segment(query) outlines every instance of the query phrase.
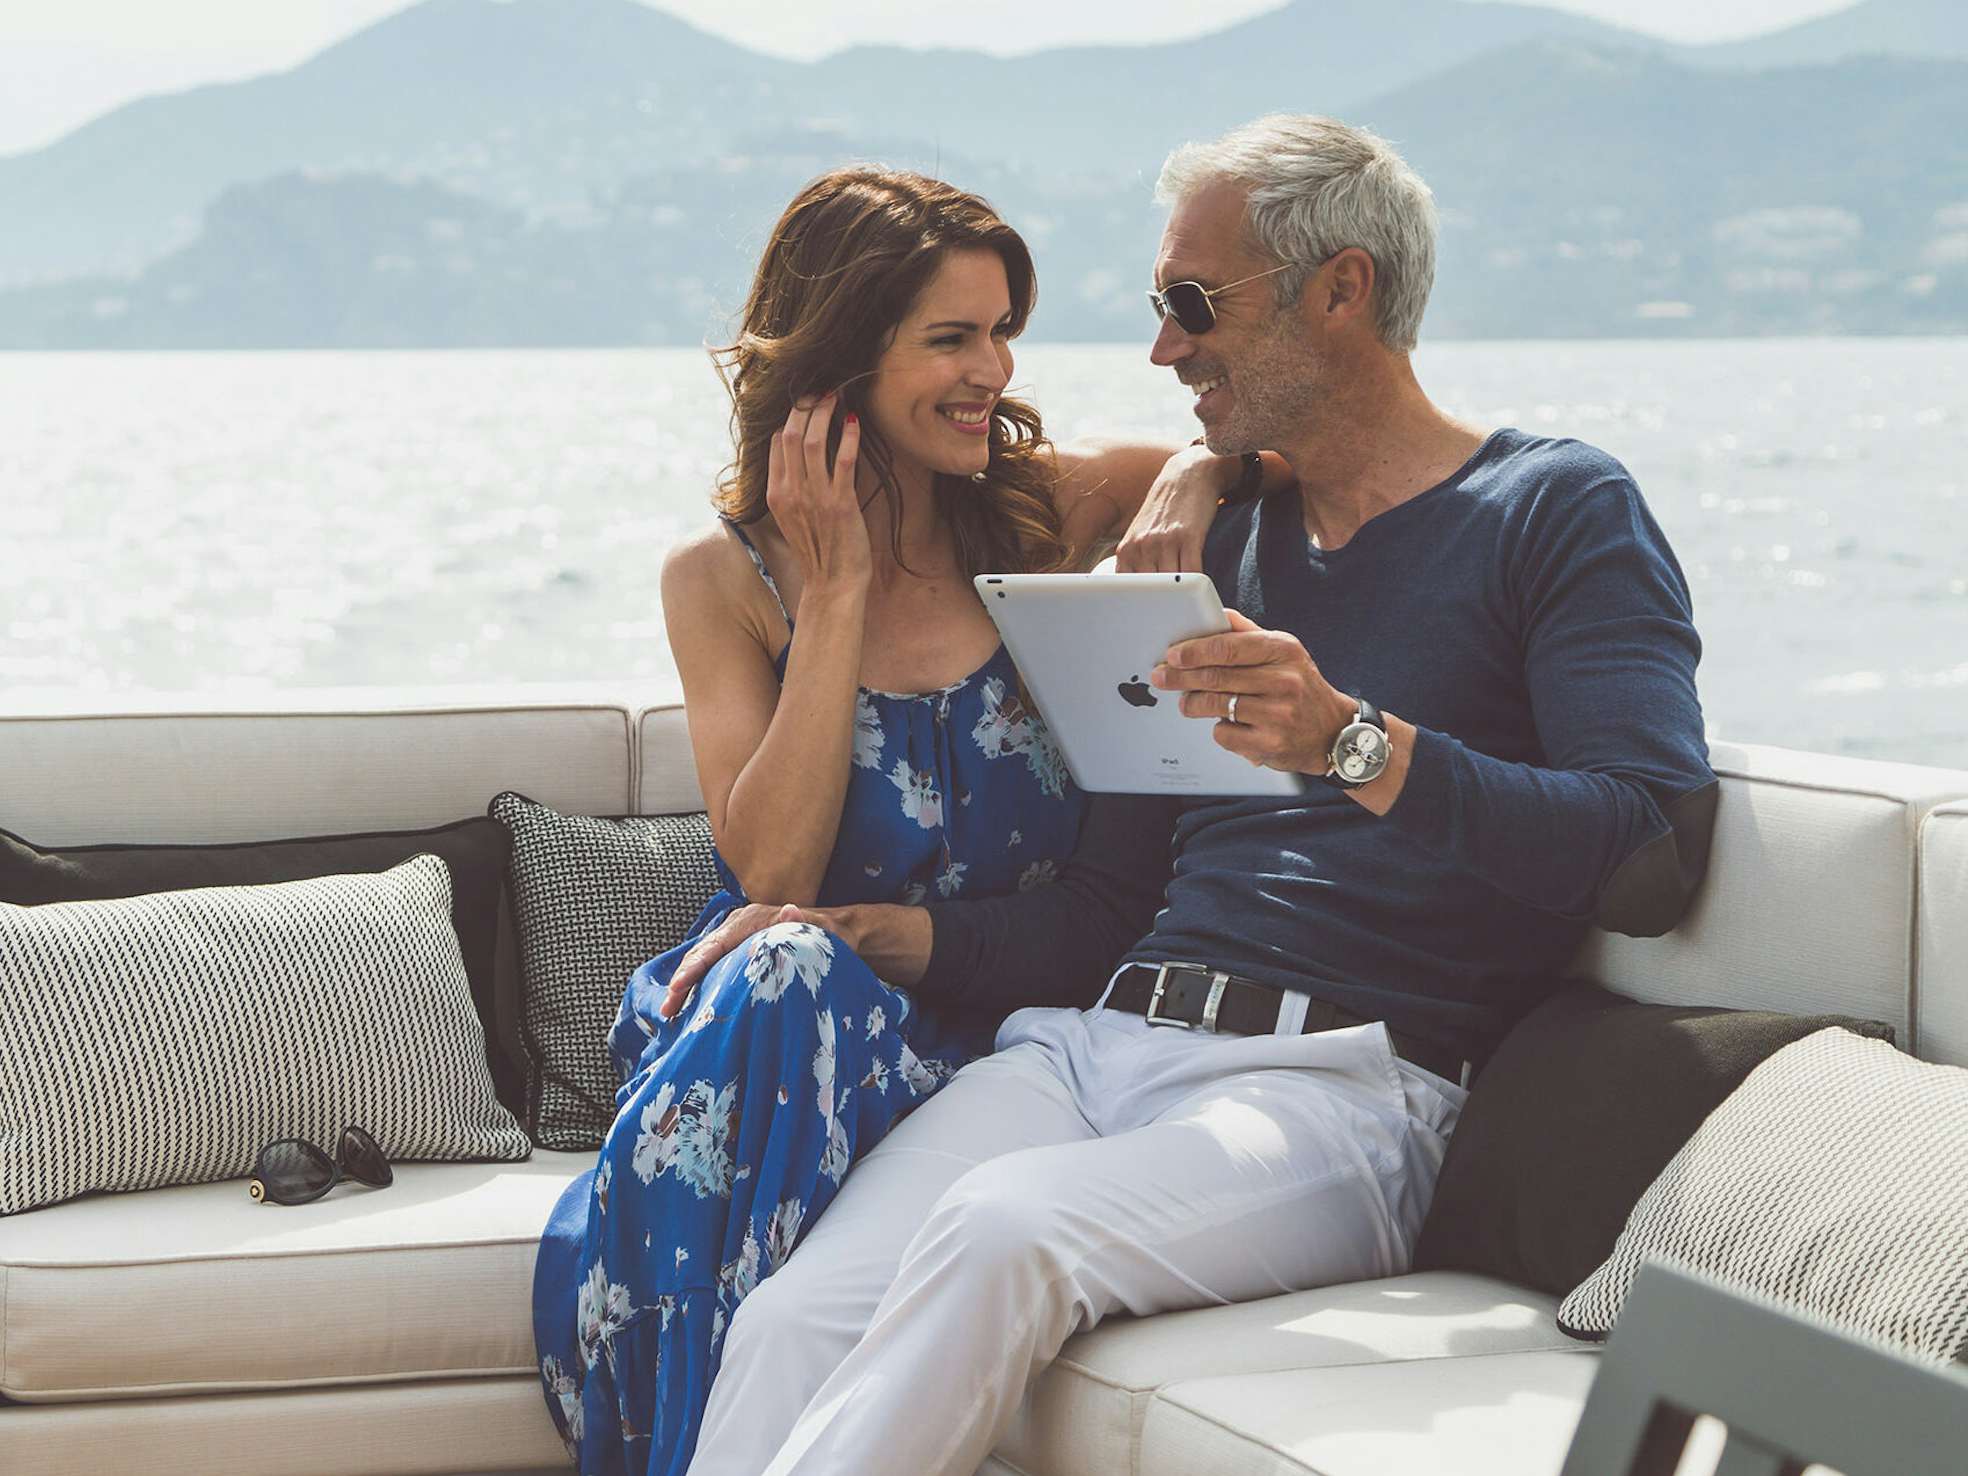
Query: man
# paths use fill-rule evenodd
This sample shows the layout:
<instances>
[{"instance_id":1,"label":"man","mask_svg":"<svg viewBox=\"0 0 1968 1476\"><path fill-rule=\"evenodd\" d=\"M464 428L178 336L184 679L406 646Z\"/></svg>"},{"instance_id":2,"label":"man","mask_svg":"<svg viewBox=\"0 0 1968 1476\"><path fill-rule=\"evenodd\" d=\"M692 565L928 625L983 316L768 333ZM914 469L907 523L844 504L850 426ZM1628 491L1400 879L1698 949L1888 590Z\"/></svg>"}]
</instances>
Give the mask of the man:
<instances>
[{"instance_id":1,"label":"man","mask_svg":"<svg viewBox=\"0 0 1968 1476\"><path fill-rule=\"evenodd\" d=\"M1714 797L1693 679L1699 651L1680 570L1624 468L1592 447L1466 426L1429 402L1408 362L1433 276L1434 210L1427 188L1383 141L1325 119L1276 116L1170 157L1157 193L1173 206L1154 271L1162 325L1151 356L1188 384L1211 452L1279 451L1298 485L1225 509L1204 550L1235 629L1173 648L1151 679L1252 762L1320 777L1302 799L1189 802L1175 820L1172 867L1156 802L1104 806L1068 879L1017 897L917 908L851 908L817 914L892 982L985 1005L1085 1002L1166 885L1166 902L1093 1009L1024 1007L1004 1022L995 1054L967 1068L856 1166L826 1217L734 1318L693 1473L971 1473L1000 1436L1029 1382L1071 1334L1116 1311L1143 1314L1403 1272L1474 1064L1570 958L1589 923L1659 933L1676 921L1703 869ZM703 945L721 951L782 914L753 907ZM1162 558L1153 536L1131 549L1138 564ZM679 971L680 995L708 958Z\"/></svg>"}]
</instances>

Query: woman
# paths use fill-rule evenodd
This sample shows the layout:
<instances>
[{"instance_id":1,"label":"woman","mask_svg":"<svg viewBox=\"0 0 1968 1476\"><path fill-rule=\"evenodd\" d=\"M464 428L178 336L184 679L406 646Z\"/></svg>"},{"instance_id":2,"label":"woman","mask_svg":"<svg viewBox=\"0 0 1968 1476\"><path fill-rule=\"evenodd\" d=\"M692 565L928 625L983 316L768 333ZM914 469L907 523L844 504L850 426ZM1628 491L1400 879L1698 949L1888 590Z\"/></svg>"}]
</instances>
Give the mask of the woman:
<instances>
[{"instance_id":1,"label":"woman","mask_svg":"<svg viewBox=\"0 0 1968 1476\"><path fill-rule=\"evenodd\" d=\"M1097 541L1119 534L1154 489L1157 526L1206 527L1235 462L1163 446L1052 447L1033 408L1005 396L1015 338L1034 305L1033 265L1022 241L981 199L915 174L850 167L815 180L783 213L755 277L737 342L718 355L732 399L736 458L716 496L720 522L667 559L661 589L724 888L692 929L693 940L749 899L791 906L984 895L1047 882L1070 853L1085 807L969 581L977 572L1082 566ZM686 1010L667 991L686 944L644 965L630 980L609 1045L625 1082L597 1170L570 1185L546 1231L535 1274L535 1324L549 1406L584 1471L680 1472L688 1464L730 1316L747 1292L780 1263L834 1195L851 1162L967 1061L989 1050L997 1022L938 1011L881 982L839 938L800 922L783 922L713 967Z\"/></svg>"}]
</instances>

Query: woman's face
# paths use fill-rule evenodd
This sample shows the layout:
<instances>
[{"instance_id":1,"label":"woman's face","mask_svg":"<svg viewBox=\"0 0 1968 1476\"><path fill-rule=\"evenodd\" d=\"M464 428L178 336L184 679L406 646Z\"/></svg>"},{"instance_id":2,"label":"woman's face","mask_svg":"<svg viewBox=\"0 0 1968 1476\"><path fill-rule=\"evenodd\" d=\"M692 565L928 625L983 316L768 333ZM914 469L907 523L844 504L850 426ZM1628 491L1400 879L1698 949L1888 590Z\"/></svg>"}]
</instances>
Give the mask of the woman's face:
<instances>
[{"instance_id":1,"label":"woman's face","mask_svg":"<svg viewBox=\"0 0 1968 1476\"><path fill-rule=\"evenodd\" d=\"M876 365L865 411L874 429L885 439L900 467L912 464L932 472L967 475L987 468L990 415L1011 374L1013 363L1009 340L1011 302L1002 258L990 250L949 251L909 310Z\"/></svg>"}]
</instances>

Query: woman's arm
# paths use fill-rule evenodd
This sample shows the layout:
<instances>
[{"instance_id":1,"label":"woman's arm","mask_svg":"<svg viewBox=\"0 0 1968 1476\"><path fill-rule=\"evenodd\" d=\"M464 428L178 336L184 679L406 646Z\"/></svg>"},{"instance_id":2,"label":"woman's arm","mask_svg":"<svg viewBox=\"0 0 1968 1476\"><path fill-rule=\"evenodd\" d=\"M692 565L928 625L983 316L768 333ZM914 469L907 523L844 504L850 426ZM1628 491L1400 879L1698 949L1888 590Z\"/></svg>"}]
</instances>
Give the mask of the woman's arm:
<instances>
[{"instance_id":1,"label":"woman's arm","mask_svg":"<svg viewBox=\"0 0 1968 1476\"><path fill-rule=\"evenodd\" d=\"M776 679L771 654L777 621L736 593L759 580L733 537L721 529L677 548L665 562L661 584L666 623L686 699L689 728L702 791L720 853L750 898L803 905L814 902L835 842L849 777L871 555L852 480L858 430L848 425L832 473L825 468L825 436L833 405L799 408L773 446L767 503L805 573L784 685Z\"/></svg>"},{"instance_id":2,"label":"woman's arm","mask_svg":"<svg viewBox=\"0 0 1968 1476\"><path fill-rule=\"evenodd\" d=\"M1121 955L1150 932L1170 875L1172 837L1179 804L1160 796L1096 795L1074 850L1055 882L1005 896L915 906L869 903L821 910L759 905L738 909L696 943L680 961L657 1013L672 1019L715 962L757 932L777 922L805 922L828 928L849 945L884 981L975 1006L1007 1011L1032 1004L1083 1006L1092 1004Z\"/></svg>"},{"instance_id":3,"label":"woman's arm","mask_svg":"<svg viewBox=\"0 0 1968 1476\"><path fill-rule=\"evenodd\" d=\"M1176 453L1119 541L1116 564L1120 572L1200 572L1205 542L1221 498L1239 485L1244 474L1243 457L1218 457L1198 445ZM1275 452L1262 452L1258 496L1293 483L1296 479L1288 463ZM1196 488L1204 498L1216 495L1204 511L1199 511Z\"/></svg>"},{"instance_id":4,"label":"woman's arm","mask_svg":"<svg viewBox=\"0 0 1968 1476\"><path fill-rule=\"evenodd\" d=\"M1081 555L1104 540L1121 539L1119 566L1122 570L1198 571L1204 539L1221 498L1236 486L1244 472L1241 457L1215 456L1204 447L1089 438L1056 447L1055 498L1067 543ZM1265 488L1291 479L1281 458L1266 453Z\"/></svg>"}]
</instances>

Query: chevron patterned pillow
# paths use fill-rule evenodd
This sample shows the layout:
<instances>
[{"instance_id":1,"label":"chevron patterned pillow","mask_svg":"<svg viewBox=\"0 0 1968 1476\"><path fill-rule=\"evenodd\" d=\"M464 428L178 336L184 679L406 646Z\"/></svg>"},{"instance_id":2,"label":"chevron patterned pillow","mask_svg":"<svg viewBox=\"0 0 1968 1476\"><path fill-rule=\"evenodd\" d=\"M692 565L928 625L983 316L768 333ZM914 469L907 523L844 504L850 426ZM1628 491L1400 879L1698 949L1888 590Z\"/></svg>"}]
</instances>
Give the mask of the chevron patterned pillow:
<instances>
[{"instance_id":1,"label":"chevron patterned pillow","mask_svg":"<svg viewBox=\"0 0 1968 1476\"><path fill-rule=\"evenodd\" d=\"M253 886L220 886L101 901L0 907L0 1215L47 1205L92 1190L133 1190L243 1176L265 1142L292 1135L332 1145L346 1123L365 1126L392 1159L516 1160L531 1153L524 1131L495 1098L483 1038L452 922L450 874L441 858L421 854L385 872Z\"/></svg>"}]
</instances>

